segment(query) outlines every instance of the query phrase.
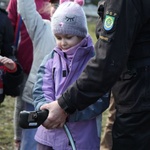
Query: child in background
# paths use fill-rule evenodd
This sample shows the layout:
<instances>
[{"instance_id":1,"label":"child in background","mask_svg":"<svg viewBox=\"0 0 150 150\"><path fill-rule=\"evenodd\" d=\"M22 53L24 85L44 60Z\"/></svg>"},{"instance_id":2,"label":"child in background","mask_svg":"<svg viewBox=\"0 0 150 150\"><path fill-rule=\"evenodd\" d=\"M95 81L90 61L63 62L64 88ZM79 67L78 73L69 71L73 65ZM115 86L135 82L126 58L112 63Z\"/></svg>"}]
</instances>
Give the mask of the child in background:
<instances>
[{"instance_id":1,"label":"child in background","mask_svg":"<svg viewBox=\"0 0 150 150\"><path fill-rule=\"evenodd\" d=\"M18 0L10 0L7 9L9 17L12 23L15 30L17 30L17 24L19 20L19 17L21 14L22 22L20 30L18 47L17 52L17 56L18 60L22 66L23 67L24 77L24 81L22 85L21 86L21 95L17 97L15 102L14 119L14 147L18 150L36 150L36 141L34 140L34 136L36 132L36 129L23 129L19 127L19 115L20 111L25 110L32 111L34 110L32 94L32 90L35 80L37 72L38 69L45 55L49 54L49 50L53 48L55 44L55 41L53 36L51 33L50 23L51 9L51 4L56 2L57 4L58 0Z\"/></svg>"},{"instance_id":2,"label":"child in background","mask_svg":"<svg viewBox=\"0 0 150 150\"><path fill-rule=\"evenodd\" d=\"M20 94L19 87L19 86L22 82L23 78L22 69L19 64L18 64L14 55L13 48L13 39L14 35L13 28L5 10L5 9L0 8L0 47L0 103L2 103L4 101L5 95L13 96L17 96Z\"/></svg>"},{"instance_id":3,"label":"child in background","mask_svg":"<svg viewBox=\"0 0 150 150\"><path fill-rule=\"evenodd\" d=\"M48 109L49 103L53 101L59 97L66 89L70 85L77 79L85 67L90 58L94 56L94 49L91 37L88 35L87 22L85 14L81 6L85 2L77 0L73 2L69 1L65 2L60 1L61 5L57 9L53 15L51 21L52 31L55 37L57 46L53 50L50 54L46 56L42 63L38 72L37 79L34 88L33 93L33 97L36 110L44 109ZM78 150L99 150L100 140L98 133L97 119L98 113L92 109L85 113L80 113L84 116L88 118L84 119L82 118L75 121L77 122L66 122L71 132ZM63 128L55 129L47 129L48 125L46 126L47 119L44 124L39 127L35 135L35 139L38 143L37 150L72 150L71 146ZM97 110L102 112L102 103L96 102ZM97 114L90 118L89 115L91 112ZM108 94L105 98L108 105L109 99ZM70 120L72 116L68 116L68 120Z\"/></svg>"}]
</instances>

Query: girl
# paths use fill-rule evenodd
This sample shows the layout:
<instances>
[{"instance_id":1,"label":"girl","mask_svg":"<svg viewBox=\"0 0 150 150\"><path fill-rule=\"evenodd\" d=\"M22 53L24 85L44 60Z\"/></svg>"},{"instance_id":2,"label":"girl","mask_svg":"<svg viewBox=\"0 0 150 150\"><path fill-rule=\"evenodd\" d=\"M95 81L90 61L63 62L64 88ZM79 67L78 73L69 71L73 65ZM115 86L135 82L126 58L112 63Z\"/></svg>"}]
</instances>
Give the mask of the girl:
<instances>
[{"instance_id":1,"label":"girl","mask_svg":"<svg viewBox=\"0 0 150 150\"><path fill-rule=\"evenodd\" d=\"M71 2L68 1L61 4L57 9L53 15L51 22L52 30L54 34L56 41L56 46L50 54L46 56L42 63L38 72L37 79L34 87L33 94L34 102L36 110L43 109L48 109L48 104L56 99L64 92L66 88L74 82L79 76L85 67L89 59L94 56L94 49L91 37L88 34L87 23L85 13L80 5L83 5L83 1L79 1ZM78 150L99 150L100 140L97 132L98 132L99 125L97 129L96 110L87 111L81 112L80 116L89 117L81 121L78 117L77 122L68 122L67 124L71 132ZM71 150L71 146L65 133L63 128L48 130L47 119L44 124L38 128L35 139L38 143L37 150ZM97 104L97 110L102 110L102 103ZM90 118L88 112L92 112L96 114L96 115ZM109 101L108 94L105 98ZM68 121L71 117L73 116L68 116Z\"/></svg>"}]
</instances>

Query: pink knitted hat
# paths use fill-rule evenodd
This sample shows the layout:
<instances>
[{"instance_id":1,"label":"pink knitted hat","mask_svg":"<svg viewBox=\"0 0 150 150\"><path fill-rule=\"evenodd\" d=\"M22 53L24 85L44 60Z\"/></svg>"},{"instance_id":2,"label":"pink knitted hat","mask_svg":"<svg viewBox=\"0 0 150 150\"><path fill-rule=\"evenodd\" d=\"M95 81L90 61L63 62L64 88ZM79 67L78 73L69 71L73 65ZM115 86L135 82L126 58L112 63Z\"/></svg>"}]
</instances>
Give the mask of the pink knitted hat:
<instances>
[{"instance_id":1,"label":"pink knitted hat","mask_svg":"<svg viewBox=\"0 0 150 150\"><path fill-rule=\"evenodd\" d=\"M52 30L54 33L55 35L56 33L63 34L68 34L82 37L86 37L87 35L88 30L87 27L87 22L85 13L82 7L84 3L84 1L82 0L76 0L72 1L68 0L60 0L60 4L59 6L53 15L51 19Z\"/></svg>"}]
</instances>

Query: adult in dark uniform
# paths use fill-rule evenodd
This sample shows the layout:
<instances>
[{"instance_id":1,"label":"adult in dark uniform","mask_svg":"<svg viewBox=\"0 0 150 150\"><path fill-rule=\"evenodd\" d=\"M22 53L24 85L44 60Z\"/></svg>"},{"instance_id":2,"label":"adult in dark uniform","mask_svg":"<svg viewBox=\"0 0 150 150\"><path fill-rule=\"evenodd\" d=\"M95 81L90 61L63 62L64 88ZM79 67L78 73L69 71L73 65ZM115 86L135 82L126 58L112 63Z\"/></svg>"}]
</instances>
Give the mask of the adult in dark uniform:
<instances>
[{"instance_id":1,"label":"adult in dark uniform","mask_svg":"<svg viewBox=\"0 0 150 150\"><path fill-rule=\"evenodd\" d=\"M107 91L111 89L115 99L116 107L116 118L113 130L113 150L150 150L150 74L150 0L106 0L100 2L98 9L99 19L97 26L97 34L98 39L95 45L96 54L94 58L90 60L85 70L76 82L56 101L50 104L45 105L42 109L50 109L48 118L43 125L47 128L54 128L62 126L65 122L68 115L74 112L76 109L81 110L93 103L100 97L106 93Z\"/></svg>"}]
</instances>

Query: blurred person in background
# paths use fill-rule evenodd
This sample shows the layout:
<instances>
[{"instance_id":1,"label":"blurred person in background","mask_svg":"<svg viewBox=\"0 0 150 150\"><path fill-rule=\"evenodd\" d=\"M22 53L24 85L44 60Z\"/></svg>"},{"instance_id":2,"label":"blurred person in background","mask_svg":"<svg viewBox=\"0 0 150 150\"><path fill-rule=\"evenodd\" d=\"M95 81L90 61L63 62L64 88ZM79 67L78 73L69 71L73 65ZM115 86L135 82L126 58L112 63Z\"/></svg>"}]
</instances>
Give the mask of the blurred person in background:
<instances>
[{"instance_id":1,"label":"blurred person in background","mask_svg":"<svg viewBox=\"0 0 150 150\"><path fill-rule=\"evenodd\" d=\"M1 7L1 6L5 6L0 4L0 43L0 103L2 103L4 101L5 97L5 95L13 96L14 97L19 95L20 93L19 86L22 82L23 78L22 68L21 67L17 61L16 57L14 56L13 41L14 37L14 33L13 28L9 19L6 12L5 7Z\"/></svg>"},{"instance_id":2,"label":"blurred person in background","mask_svg":"<svg viewBox=\"0 0 150 150\"><path fill-rule=\"evenodd\" d=\"M106 122L104 126L103 136L102 137L100 147L101 150L111 150L112 148L113 143L112 138L112 130L115 118L116 110L115 105L115 101L113 95L111 94L110 104L108 109L107 111Z\"/></svg>"},{"instance_id":3,"label":"blurred person in background","mask_svg":"<svg viewBox=\"0 0 150 150\"><path fill-rule=\"evenodd\" d=\"M15 149L18 150L36 150L36 140L35 142L34 137L36 130L37 129L21 129L19 126L19 115L22 110L33 111L34 109L32 102L33 101L32 96L32 90L33 86L36 76L37 71L41 62L42 61L44 56L49 53L53 46L54 48L55 42L53 36L51 33L51 28L49 27L48 29L45 25L47 21L49 25L50 23L50 19L51 15L54 11L54 9L51 13L51 7L56 7L55 2L57 2L57 0L53 0L52 2L48 0L34 0L36 1L31 4L33 7L29 7L28 4L30 5L29 0L24 1L20 1L20 3L23 2L28 5L27 6L22 8L20 10L22 9L22 14L18 13L19 6L17 4L17 0L10 0L10 1L7 8L8 14L9 19L10 19L14 29L15 33L18 33L17 32L19 27L19 33L18 44L16 50L16 56L18 60L22 66L24 74L24 81L21 87L22 91L20 96L17 97L15 102L14 119L14 131ZM45 47L50 41L51 45L50 46L46 48L42 48L43 46ZM45 37L45 42L41 43L40 39ZM17 34L15 34L15 39L17 38ZM27 16L26 13L30 13ZM53 6L51 5L54 4Z\"/></svg>"}]
</instances>

